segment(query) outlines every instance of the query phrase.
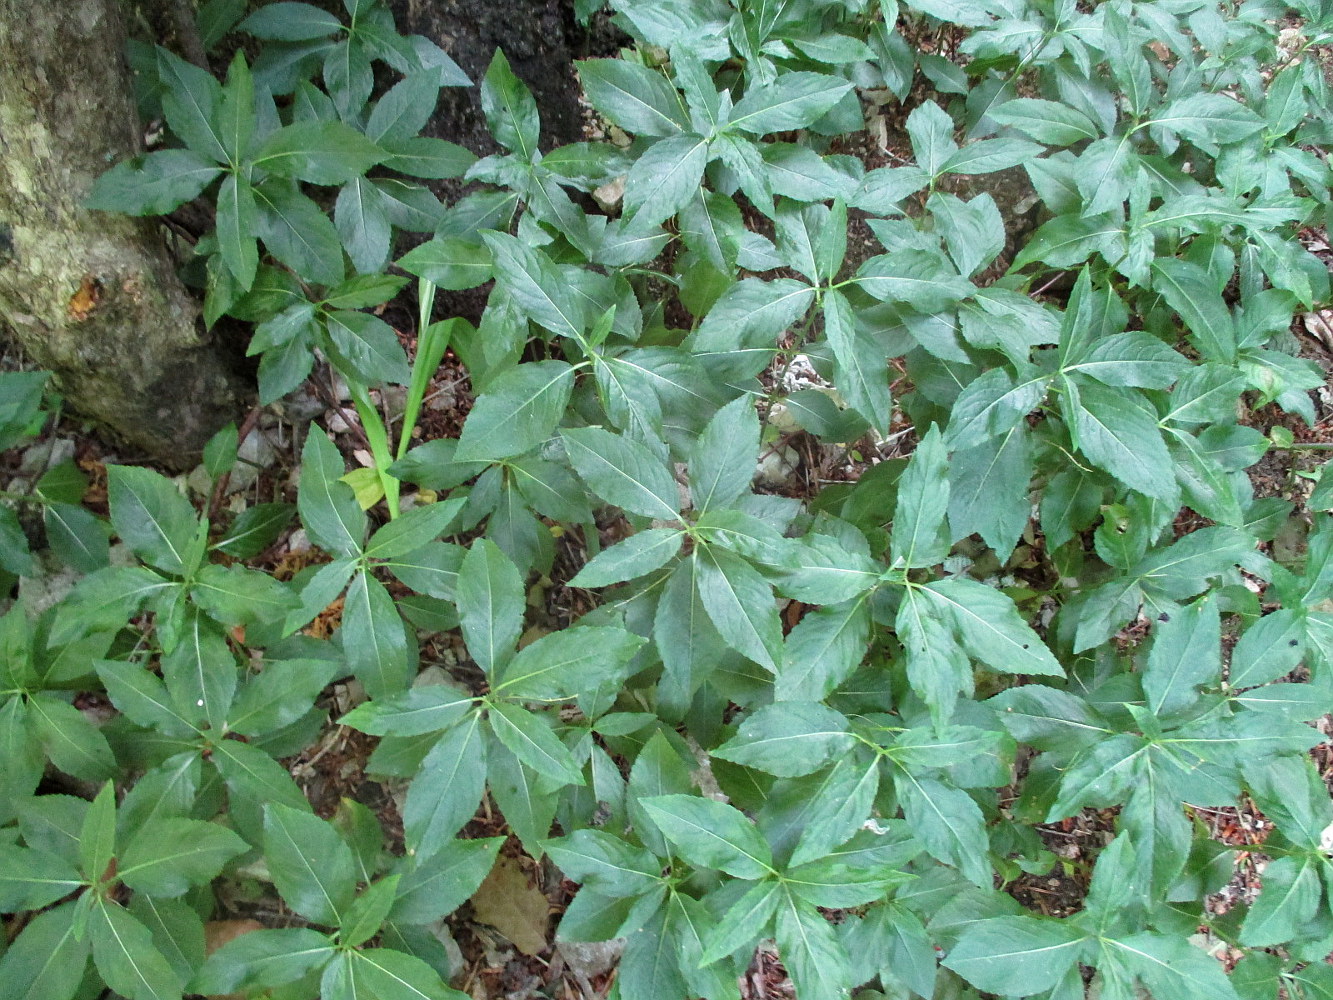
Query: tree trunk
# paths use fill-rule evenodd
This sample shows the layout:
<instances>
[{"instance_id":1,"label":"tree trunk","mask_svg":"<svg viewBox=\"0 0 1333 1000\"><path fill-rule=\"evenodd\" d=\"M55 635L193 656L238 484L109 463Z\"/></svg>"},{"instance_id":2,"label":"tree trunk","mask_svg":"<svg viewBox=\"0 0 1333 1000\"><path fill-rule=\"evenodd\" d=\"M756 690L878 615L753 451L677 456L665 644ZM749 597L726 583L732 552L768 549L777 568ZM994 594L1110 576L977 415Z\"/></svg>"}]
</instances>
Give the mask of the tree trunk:
<instances>
[{"instance_id":1,"label":"tree trunk","mask_svg":"<svg viewBox=\"0 0 1333 1000\"><path fill-rule=\"evenodd\" d=\"M0 0L0 323L36 363L53 371L58 385L72 407L102 423L159 462L176 468L190 463L211 434L234 415L249 391L236 369L238 353L203 333L197 304L182 288L157 223L81 208L95 177L138 147L138 129L116 0L62 0L58 3Z\"/></svg>"}]
</instances>

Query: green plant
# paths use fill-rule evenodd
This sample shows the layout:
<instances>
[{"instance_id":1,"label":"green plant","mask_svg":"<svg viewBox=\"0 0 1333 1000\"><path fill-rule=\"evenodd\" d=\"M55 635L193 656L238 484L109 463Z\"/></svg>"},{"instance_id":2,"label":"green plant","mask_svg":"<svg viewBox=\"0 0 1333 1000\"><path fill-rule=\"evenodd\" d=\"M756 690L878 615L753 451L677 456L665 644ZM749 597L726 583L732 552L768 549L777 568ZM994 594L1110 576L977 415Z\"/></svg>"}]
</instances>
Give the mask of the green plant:
<instances>
[{"instance_id":1,"label":"green plant","mask_svg":"<svg viewBox=\"0 0 1333 1000\"><path fill-rule=\"evenodd\" d=\"M267 43L253 70L238 56L223 84L163 51L146 87L180 143L109 171L92 197L97 207L154 214L201 195L217 205L218 229L200 240L209 314L253 322L262 401L278 399L325 361L346 379L375 463L349 483L343 456L318 426L305 438L296 507L310 540L330 557L285 584L237 564L280 535L290 507L255 506L219 534L162 476L110 469L110 526L142 565L96 565L59 606L30 621L21 603L4 616L6 772L0 895L7 910L41 910L0 961L0 994L64 1000L78 992L90 936L97 980L135 1000L192 990L302 997L450 996L443 946L425 929L472 895L500 842L457 838L487 794L523 847L580 883L556 933L567 940L627 939L614 990L625 1000L731 999L759 941L772 938L800 997L1082 996L1088 977L1104 997L1318 997L1333 991L1329 796L1308 754L1331 696L1330 499L1323 480L1305 508L1256 492L1246 471L1284 439L1265 433L1269 404L1310 424L1323 371L1297 354L1292 314L1329 302L1328 271L1294 236L1329 215L1328 86L1313 55L1333 28L1324 7L1274 4L977 2L638 0L612 4L634 46L578 65L588 100L629 143L585 142L542 152L536 103L498 52L479 88L499 154L485 158L419 135L440 85L465 83L438 49L397 35L379 4L348 1L349 25L305 3L271 4L239 24ZM373 815L318 818L277 759L311 744L325 722L319 691L350 674L370 696L338 721L379 738L369 770L411 780L402 807L407 854L388 859ZM210 916L209 880L237 860L266 876L306 926L246 934L206 961L170 934ZM1036 914L999 886L1057 864L1041 832L1083 814L1108 833L1064 872L1091 880L1071 917ZM1248 796L1271 822L1262 892L1224 915L1204 904L1231 876L1235 847L1214 839L1204 819ZM565 629L527 634L528 581L554 573L557 539L581 537L588 559L569 582L597 605ZM936 92L901 114L900 165L869 168L844 142L863 122L857 90L909 98L918 70ZM476 399L458 436L409 446L424 396L447 346L466 365ZM799 432L839 479L795 499L755 490L755 459ZM390 326L372 313L409 281L386 272L397 229L432 233L393 265L418 278L418 350L411 365ZM419 686L419 632L457 629L477 670ZM208 859L138 859L153 823L193 824ZM45 763L77 780L129 785L122 803L36 793ZM481 322L431 319L435 295L490 283ZM98 731L67 702L95 673L120 715ZM452 206L384 171L476 182ZM409 390L396 444L371 392L391 382ZM1014 179L1041 214L1030 234L987 174ZM341 595L341 626L331 642L301 631ZM590 212L583 196L621 179L620 212ZM1192 942L1201 930L1242 956L1232 972ZM235 460L234 430L209 447L214 478ZM841 472L845 455L884 455L900 439L911 453ZM374 104L373 58L404 74ZM1268 555L1279 532L1302 540L1294 559ZM66 959L59 979L32 974L51 954ZM31 422L33 388L5 425ZM123 924L124 955L105 942Z\"/></svg>"}]
</instances>

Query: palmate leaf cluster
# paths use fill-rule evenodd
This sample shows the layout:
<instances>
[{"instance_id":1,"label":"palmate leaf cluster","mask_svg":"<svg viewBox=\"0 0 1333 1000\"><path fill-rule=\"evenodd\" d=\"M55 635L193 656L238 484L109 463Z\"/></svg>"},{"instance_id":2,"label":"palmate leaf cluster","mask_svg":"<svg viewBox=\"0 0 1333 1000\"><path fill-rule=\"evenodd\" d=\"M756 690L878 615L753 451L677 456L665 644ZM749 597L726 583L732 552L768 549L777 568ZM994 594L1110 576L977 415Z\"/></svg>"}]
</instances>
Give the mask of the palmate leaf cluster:
<instances>
[{"instance_id":1,"label":"palmate leaf cluster","mask_svg":"<svg viewBox=\"0 0 1333 1000\"><path fill-rule=\"evenodd\" d=\"M441 87L471 84L435 44L399 34L376 0L345 0L345 19L308 4L209 2L201 16L210 43L236 27L264 43L254 63L237 54L222 81L162 50L135 50L143 109L169 126L168 144L105 174L90 205L151 216L203 196L217 221L196 247L206 315L253 322L261 400L274 402L326 363L347 381L372 441L374 490L316 425L305 435L296 500L207 519L156 472L111 466L108 525L78 505L86 481L70 463L43 474L19 506L40 508L54 556L83 576L66 598L42 610L23 598L0 619L0 907L27 917L0 960L0 996L61 1000L109 989L132 1000L232 993L290 998L454 997L443 919L478 890L502 843L459 836L487 797L524 850L579 883L554 932L563 941L625 940L613 991L621 1000L732 999L758 944L772 939L800 997L1073 997L1260 998L1333 996L1332 803L1308 755L1333 696L1333 491L1321 480L1305 508L1254 493L1247 472L1274 443L1236 415L1271 405L1309 424L1322 371L1297 355L1291 317L1329 301L1328 271L1294 237L1329 217L1329 89L1313 51L1333 26L1321 4L1008 0L627 0L610 4L631 46L577 66L586 97L618 139L543 149L537 104L498 52L478 87L498 153L484 157L421 134ZM476 399L458 436L391 450L366 391L427 383L377 309L407 285L415 276L435 365L448 343L467 370ZM375 814L352 800L322 819L280 761L314 745L330 722L321 691L350 676L369 699L335 721L377 738L368 771L408 782L400 805L405 851L389 851ZM914 431L914 449L801 501L754 490L755 462L796 430L831 452ZM1087 899L1063 919L1024 909L1003 886L1058 863L1037 829L1090 808L1112 825L1113 839L1086 861ZM1259 896L1219 917L1204 902L1229 879L1236 851L1210 838L1204 816L1248 796L1272 823ZM204 957L216 880L267 879L296 921L244 935ZM562 630L533 633L528 611L554 566L558 538L581 534L589 557L572 581L596 608ZM902 157L874 170L844 151L870 93L900 109ZM284 582L245 566L296 518L324 558ZM0 443L10 447L41 427L42 376L6 376ZM0 569L30 579L39 570L17 513L0 507ZM476 669L422 672L421 636L454 629ZM487 289L479 324L429 313L434 290ZM1035 231L989 189L992 174L1030 184ZM215 481L237 460L234 430L204 455ZM75 695L103 690L116 714L98 725ZM468 193L446 206L424 181L462 177ZM1302 554L1277 561L1266 542L1303 532ZM799 361L817 375L805 389L770 376ZM342 611L330 640L306 628L332 605ZM414 507L394 506L398 482L419 488ZM1230 971L1199 943L1234 949Z\"/></svg>"}]
</instances>

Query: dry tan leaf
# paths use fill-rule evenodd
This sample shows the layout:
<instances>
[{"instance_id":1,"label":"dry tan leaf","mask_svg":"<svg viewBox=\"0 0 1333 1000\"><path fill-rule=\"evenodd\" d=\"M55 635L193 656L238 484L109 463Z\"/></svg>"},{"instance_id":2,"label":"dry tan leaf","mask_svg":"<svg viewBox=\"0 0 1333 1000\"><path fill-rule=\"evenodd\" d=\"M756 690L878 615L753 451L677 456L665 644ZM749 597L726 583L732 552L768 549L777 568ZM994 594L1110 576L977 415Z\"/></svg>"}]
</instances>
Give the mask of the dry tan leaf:
<instances>
[{"instance_id":1,"label":"dry tan leaf","mask_svg":"<svg viewBox=\"0 0 1333 1000\"><path fill-rule=\"evenodd\" d=\"M1327 348L1333 349L1333 310L1322 310L1318 312L1304 314L1303 320L1306 331L1324 344Z\"/></svg>"},{"instance_id":2,"label":"dry tan leaf","mask_svg":"<svg viewBox=\"0 0 1333 1000\"><path fill-rule=\"evenodd\" d=\"M473 896L472 901L477 920L493 926L526 955L537 955L547 948L548 901L543 893L532 885L517 859L501 856Z\"/></svg>"},{"instance_id":3,"label":"dry tan leaf","mask_svg":"<svg viewBox=\"0 0 1333 1000\"><path fill-rule=\"evenodd\" d=\"M217 950L234 939L250 932L264 929L264 925L254 919L240 919L238 920L228 920L210 921L205 924L205 941L206 953L210 955Z\"/></svg>"}]
</instances>

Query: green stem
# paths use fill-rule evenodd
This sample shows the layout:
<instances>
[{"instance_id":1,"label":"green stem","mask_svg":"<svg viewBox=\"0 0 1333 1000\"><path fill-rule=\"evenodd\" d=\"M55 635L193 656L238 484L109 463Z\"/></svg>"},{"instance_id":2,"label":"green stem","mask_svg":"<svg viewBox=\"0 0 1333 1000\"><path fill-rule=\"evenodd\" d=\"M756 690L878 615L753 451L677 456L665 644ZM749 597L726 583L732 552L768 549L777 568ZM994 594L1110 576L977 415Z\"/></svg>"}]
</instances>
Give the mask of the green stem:
<instances>
[{"instance_id":1,"label":"green stem","mask_svg":"<svg viewBox=\"0 0 1333 1000\"><path fill-rule=\"evenodd\" d=\"M387 471L393 460L383 419L371 403L365 387L349 380L348 387L372 453L378 478L384 493L390 521L399 516L399 481Z\"/></svg>"},{"instance_id":2,"label":"green stem","mask_svg":"<svg viewBox=\"0 0 1333 1000\"><path fill-rule=\"evenodd\" d=\"M425 279L419 281L419 296L418 339L416 355L413 362L409 389L406 401L396 455L399 459L406 453L431 379L437 370L449 345L454 327L459 320L454 318L436 323L429 322L437 285Z\"/></svg>"}]
</instances>

